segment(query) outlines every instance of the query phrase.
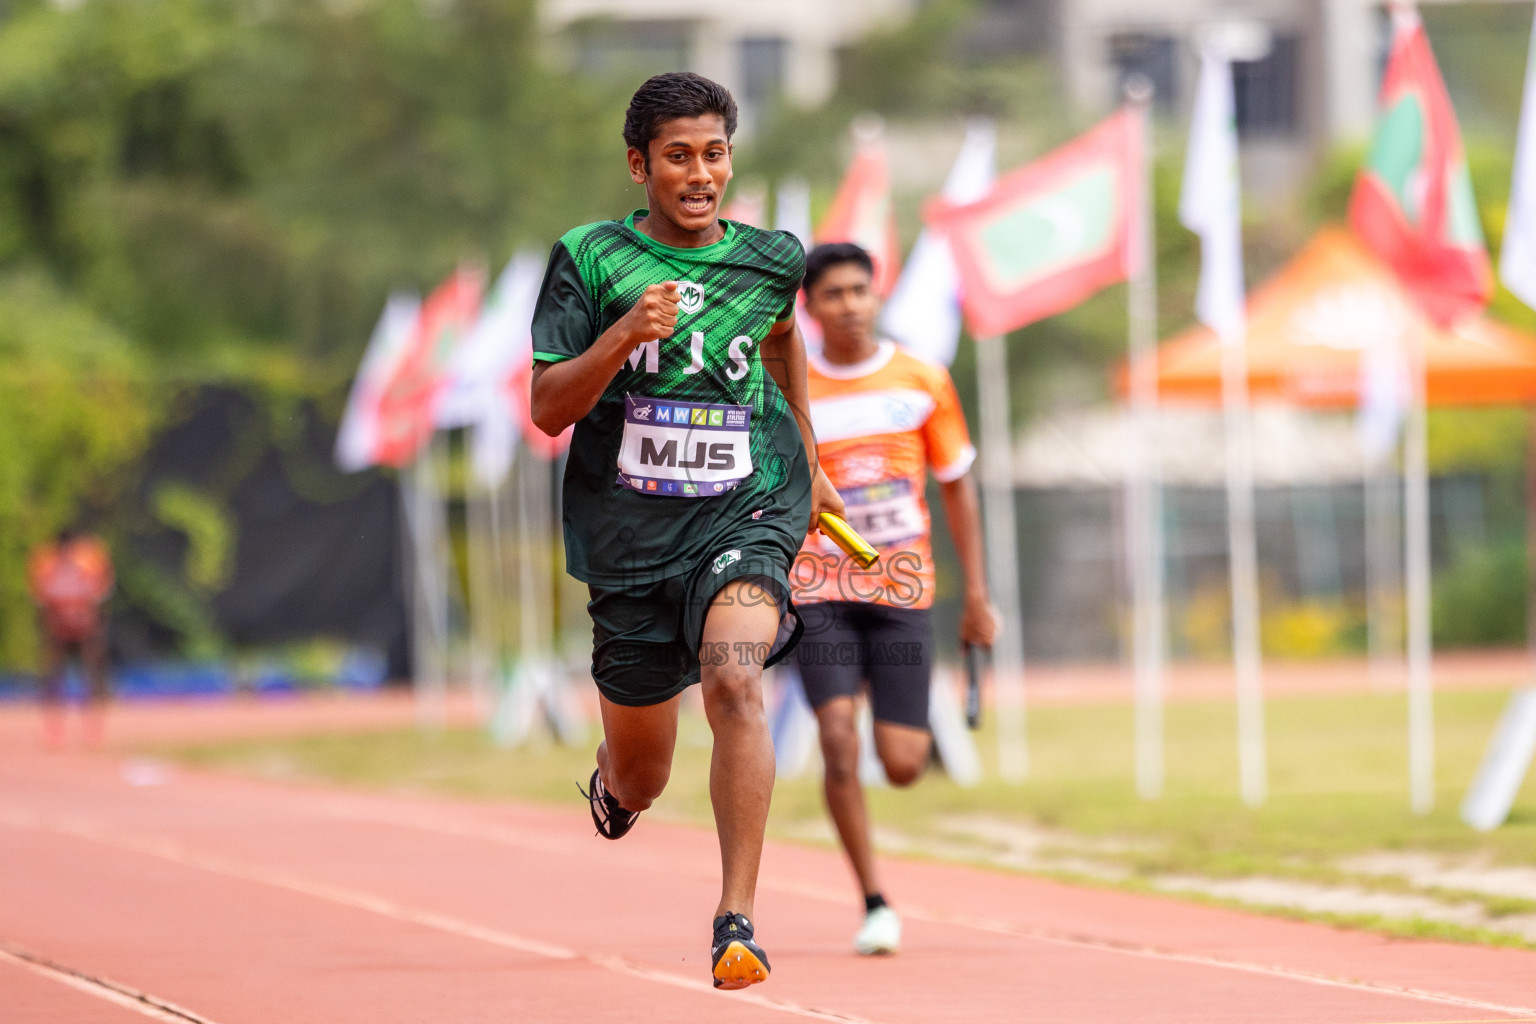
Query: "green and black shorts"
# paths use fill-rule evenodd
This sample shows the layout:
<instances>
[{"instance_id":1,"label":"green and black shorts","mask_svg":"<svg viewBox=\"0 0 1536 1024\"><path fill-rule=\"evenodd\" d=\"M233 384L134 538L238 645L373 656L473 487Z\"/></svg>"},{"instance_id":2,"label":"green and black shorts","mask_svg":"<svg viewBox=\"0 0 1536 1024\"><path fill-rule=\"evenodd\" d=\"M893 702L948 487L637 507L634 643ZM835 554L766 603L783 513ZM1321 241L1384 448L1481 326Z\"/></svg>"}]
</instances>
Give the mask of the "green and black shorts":
<instances>
[{"instance_id":1,"label":"green and black shorts","mask_svg":"<svg viewBox=\"0 0 1536 1024\"><path fill-rule=\"evenodd\" d=\"M781 612L779 634L768 652L765 667L785 658L798 642L802 628L791 600L788 570L795 553L779 524L749 522L727 532L711 547L712 557L687 571L658 581L625 587L589 585L589 611L593 624L592 674L601 694L613 703L636 708L665 702L700 680L702 636L705 618L717 594L729 583L742 579L756 582ZM726 650L702 652L707 659L749 657L748 651Z\"/></svg>"}]
</instances>

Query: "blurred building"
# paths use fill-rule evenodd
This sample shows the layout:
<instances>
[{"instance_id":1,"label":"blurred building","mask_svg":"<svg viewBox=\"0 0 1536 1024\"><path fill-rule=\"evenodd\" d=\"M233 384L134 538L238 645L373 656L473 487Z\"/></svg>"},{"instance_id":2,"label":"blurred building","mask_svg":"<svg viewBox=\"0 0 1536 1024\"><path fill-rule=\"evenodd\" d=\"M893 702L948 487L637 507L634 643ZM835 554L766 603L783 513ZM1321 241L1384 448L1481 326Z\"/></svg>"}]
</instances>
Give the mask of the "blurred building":
<instances>
[{"instance_id":1,"label":"blurred building","mask_svg":"<svg viewBox=\"0 0 1536 1024\"><path fill-rule=\"evenodd\" d=\"M1336 143L1364 140L1369 134L1390 35L1384 0L1083 0L990 0L990 20L1036 26L1035 37L1049 39L1068 99L1078 111L1101 112L1118 102L1125 79L1134 74L1144 74L1155 84L1159 109L1173 117L1187 117L1196 83L1198 47L1205 32L1226 31L1235 43L1234 80L1238 127L1245 148L1244 173L1250 186L1261 192L1289 186L1306 173L1318 152ZM1420 7L1490 8L1501 2L1470 4L1449 0L1419 0Z\"/></svg>"},{"instance_id":2,"label":"blurred building","mask_svg":"<svg viewBox=\"0 0 1536 1024\"><path fill-rule=\"evenodd\" d=\"M1143 74L1155 84L1158 110L1175 117L1185 116L1193 100L1199 47L1205 32L1226 32L1232 40L1238 128L1247 153L1245 175L1259 192L1286 187L1306 172L1317 152L1335 142L1366 137L1370 128L1385 39L1383 8L1379 0L1159 0L1055 0L1053 37L1066 95L1078 110L1106 110L1118 102L1125 80ZM1039 8L1040 3L999 0L998 6Z\"/></svg>"},{"instance_id":3,"label":"blurred building","mask_svg":"<svg viewBox=\"0 0 1536 1024\"><path fill-rule=\"evenodd\" d=\"M921 0L736 0L705 5L694 0L543 0L545 22L567 41L575 68L583 73L647 75L684 67L717 80L730 89L742 108L743 130L748 131L782 98L803 106L817 106L831 96L836 87L837 51L877 27L902 23Z\"/></svg>"}]
</instances>

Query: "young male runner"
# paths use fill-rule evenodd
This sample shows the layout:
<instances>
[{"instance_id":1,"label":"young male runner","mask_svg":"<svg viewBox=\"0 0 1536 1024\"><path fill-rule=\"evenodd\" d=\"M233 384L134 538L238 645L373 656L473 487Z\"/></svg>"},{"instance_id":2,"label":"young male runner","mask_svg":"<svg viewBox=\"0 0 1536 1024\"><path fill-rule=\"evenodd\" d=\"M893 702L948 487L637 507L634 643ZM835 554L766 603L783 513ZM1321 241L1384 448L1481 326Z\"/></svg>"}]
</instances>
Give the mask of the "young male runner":
<instances>
[{"instance_id":1,"label":"young male runner","mask_svg":"<svg viewBox=\"0 0 1536 1024\"><path fill-rule=\"evenodd\" d=\"M774 775L773 750L761 690L762 668L787 654L799 634L786 573L819 511L841 512L842 502L817 466L806 408L805 353L793 313L805 255L793 235L720 220L738 108L725 88L694 74L671 73L649 78L631 98L624 129L631 178L646 189L648 209L571 230L554 247L533 320L532 420L552 436L576 423L563 489L567 569L588 585L594 636L593 668L605 732L587 795L599 834L618 840L662 792L670 773L681 692L698 681L714 739L710 787L722 858L722 893L714 922L712 971L716 987L735 989L766 980L771 968L753 930L754 893Z\"/></svg>"},{"instance_id":2,"label":"young male runner","mask_svg":"<svg viewBox=\"0 0 1536 1024\"><path fill-rule=\"evenodd\" d=\"M795 600L806 626L796 657L807 697L816 712L825 767L824 797L865 900L865 919L854 941L859 954L894 953L899 949L902 923L884 899L875 869L863 793L858 779L859 742L855 699L867 684L873 713L875 748L891 783L902 788L917 781L930 759L932 739L928 730L931 636L930 611L935 595L929 515L923 495L928 471L936 476L965 584L960 630L961 643L991 647L997 619L988 597L975 486L968 472L975 455L952 382L944 369L919 359L875 335L879 307L870 256L855 244L817 246L808 256L804 280L807 310L825 333L821 353L809 360L810 407L822 465L847 504L846 520L882 553L880 565L866 572L818 538L809 539L794 572Z\"/></svg>"}]
</instances>

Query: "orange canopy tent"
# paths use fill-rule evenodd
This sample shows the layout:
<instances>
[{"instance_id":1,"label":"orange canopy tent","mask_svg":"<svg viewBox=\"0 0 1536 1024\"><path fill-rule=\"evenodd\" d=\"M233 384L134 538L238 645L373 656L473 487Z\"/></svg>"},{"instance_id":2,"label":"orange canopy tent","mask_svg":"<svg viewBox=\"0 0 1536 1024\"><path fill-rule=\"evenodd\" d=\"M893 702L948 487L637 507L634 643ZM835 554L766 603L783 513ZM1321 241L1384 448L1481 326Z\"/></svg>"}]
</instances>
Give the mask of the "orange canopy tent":
<instances>
[{"instance_id":1,"label":"orange canopy tent","mask_svg":"<svg viewBox=\"0 0 1536 1024\"><path fill-rule=\"evenodd\" d=\"M1451 331L1439 330L1423 315L1391 270L1346 230L1326 227L1284 268L1253 293L1248 303L1247 352L1251 398L1315 407L1349 407L1358 404L1362 385L1361 354L1373 345L1424 338L1428 403L1432 405L1510 404L1536 402L1536 338L1483 317L1476 318ZM1157 354L1158 395L1164 402L1221 403L1221 343L1214 332L1202 326L1185 330L1163 343Z\"/></svg>"}]
</instances>

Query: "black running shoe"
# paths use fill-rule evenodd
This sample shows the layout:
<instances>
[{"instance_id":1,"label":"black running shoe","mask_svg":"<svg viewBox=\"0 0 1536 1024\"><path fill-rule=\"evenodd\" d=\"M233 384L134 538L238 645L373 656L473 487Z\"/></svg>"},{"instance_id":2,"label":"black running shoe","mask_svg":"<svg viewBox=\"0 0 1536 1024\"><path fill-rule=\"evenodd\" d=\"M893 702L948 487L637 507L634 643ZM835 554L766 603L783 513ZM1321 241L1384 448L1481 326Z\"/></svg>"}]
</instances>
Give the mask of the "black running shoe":
<instances>
[{"instance_id":1,"label":"black running shoe","mask_svg":"<svg viewBox=\"0 0 1536 1024\"><path fill-rule=\"evenodd\" d=\"M753 940L753 925L743 914L728 914L715 918L712 952L714 987L728 990L741 989L767 980L771 971L765 951Z\"/></svg>"},{"instance_id":2,"label":"black running shoe","mask_svg":"<svg viewBox=\"0 0 1536 1024\"><path fill-rule=\"evenodd\" d=\"M626 835L633 825L639 813L625 810L612 795L607 792L602 782L599 769L594 769L590 782L590 791L582 790L578 782L578 789L589 801L592 817L599 835L611 840L616 840Z\"/></svg>"}]
</instances>

